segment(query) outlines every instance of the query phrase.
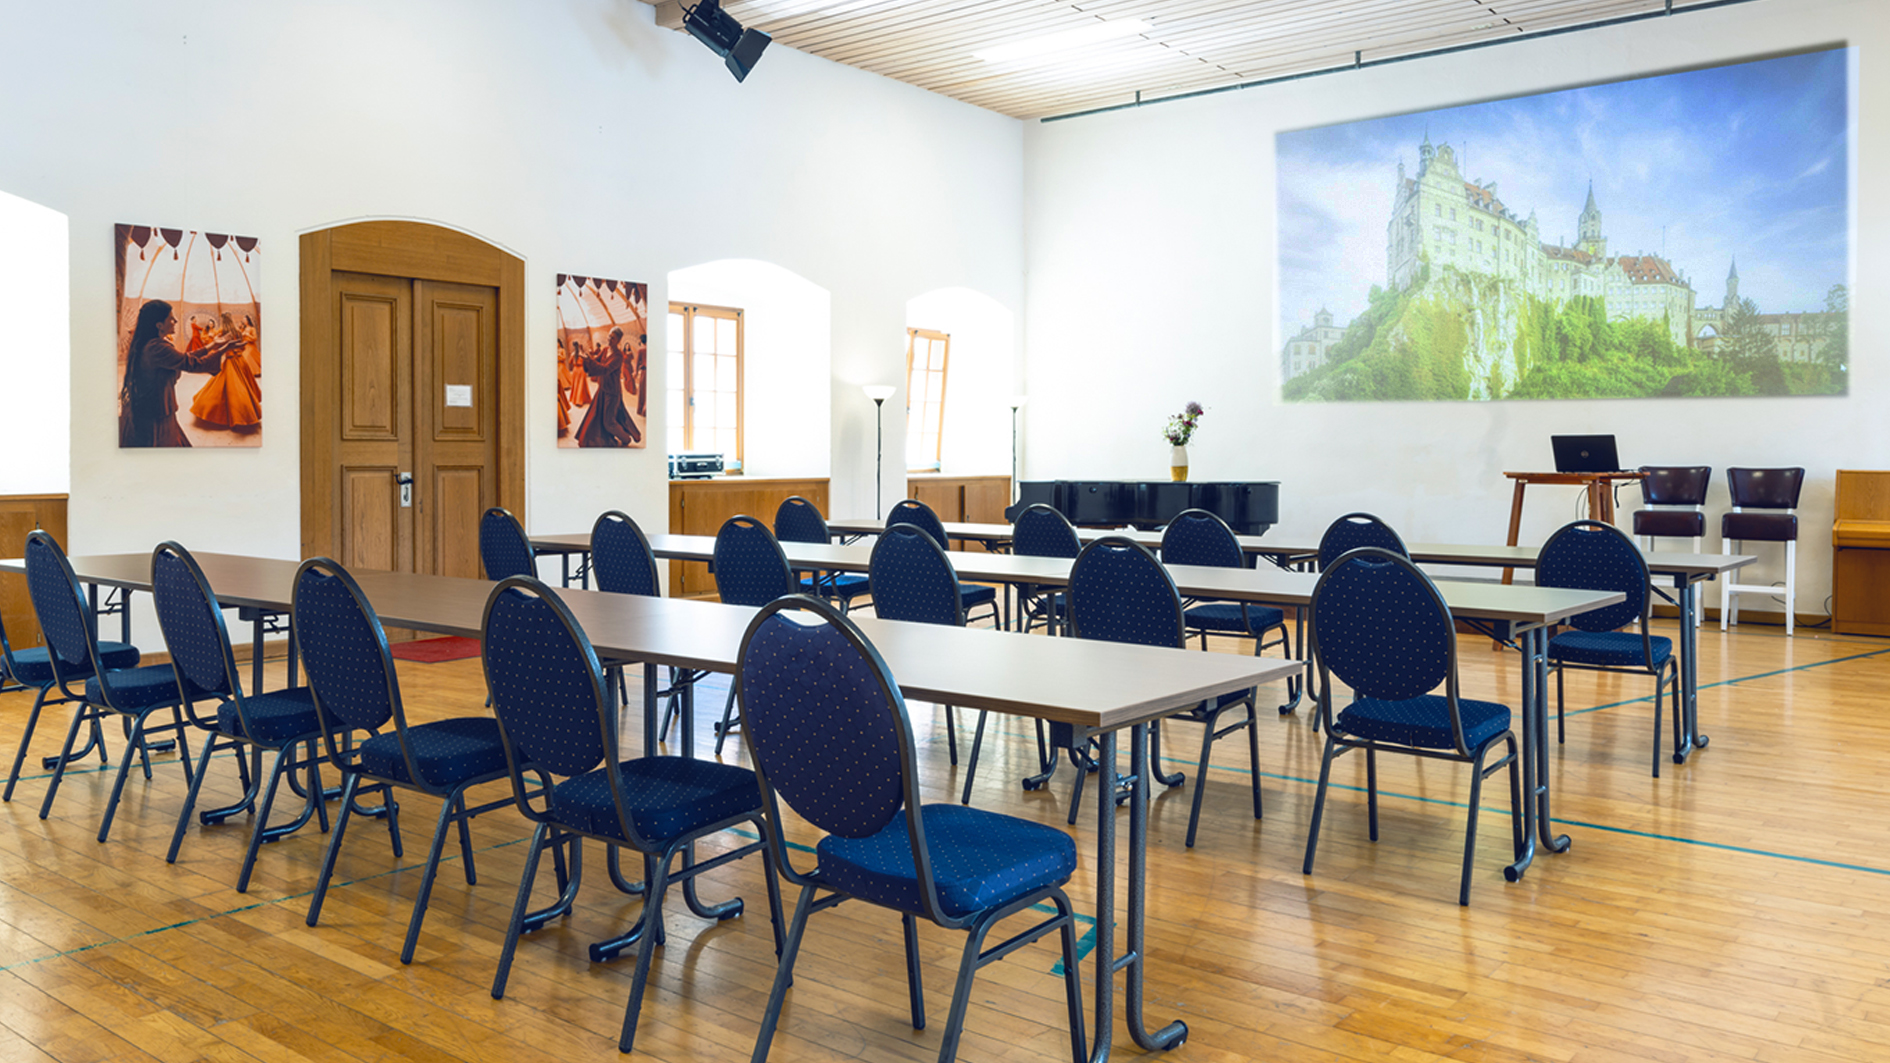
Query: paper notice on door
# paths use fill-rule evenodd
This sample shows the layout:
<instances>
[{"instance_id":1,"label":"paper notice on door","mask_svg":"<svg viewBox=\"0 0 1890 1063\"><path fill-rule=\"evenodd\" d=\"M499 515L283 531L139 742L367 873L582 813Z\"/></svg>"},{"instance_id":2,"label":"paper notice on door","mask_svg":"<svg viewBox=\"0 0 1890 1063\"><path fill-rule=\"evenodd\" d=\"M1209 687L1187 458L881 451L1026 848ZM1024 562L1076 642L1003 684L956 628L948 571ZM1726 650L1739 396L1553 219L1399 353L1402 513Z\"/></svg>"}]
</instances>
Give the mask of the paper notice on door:
<instances>
[{"instance_id":1,"label":"paper notice on door","mask_svg":"<svg viewBox=\"0 0 1890 1063\"><path fill-rule=\"evenodd\" d=\"M471 385L450 385L445 385L445 406L450 407L465 407L469 408L473 406L473 390Z\"/></svg>"}]
</instances>

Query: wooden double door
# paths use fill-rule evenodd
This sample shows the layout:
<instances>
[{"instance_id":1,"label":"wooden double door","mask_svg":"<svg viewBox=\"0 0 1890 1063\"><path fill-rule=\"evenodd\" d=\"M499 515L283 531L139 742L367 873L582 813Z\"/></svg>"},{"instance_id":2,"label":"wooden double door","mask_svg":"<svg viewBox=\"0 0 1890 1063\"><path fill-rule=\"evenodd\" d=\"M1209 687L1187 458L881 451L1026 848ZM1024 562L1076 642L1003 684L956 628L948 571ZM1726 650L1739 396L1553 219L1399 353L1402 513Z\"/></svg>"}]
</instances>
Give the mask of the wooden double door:
<instances>
[{"instance_id":1,"label":"wooden double door","mask_svg":"<svg viewBox=\"0 0 1890 1063\"><path fill-rule=\"evenodd\" d=\"M333 556L347 567L479 578L482 573L478 541L479 518L488 507L504 504L519 514L523 470L513 469L522 441L515 395L506 395L507 372L507 295L502 279L444 255L415 270L409 256L391 254L384 238L358 249L343 238L330 239L326 263L318 263L326 291L304 301L304 553ZM427 226L413 226L424 244L441 232L461 243L472 238Z\"/></svg>"}]
</instances>

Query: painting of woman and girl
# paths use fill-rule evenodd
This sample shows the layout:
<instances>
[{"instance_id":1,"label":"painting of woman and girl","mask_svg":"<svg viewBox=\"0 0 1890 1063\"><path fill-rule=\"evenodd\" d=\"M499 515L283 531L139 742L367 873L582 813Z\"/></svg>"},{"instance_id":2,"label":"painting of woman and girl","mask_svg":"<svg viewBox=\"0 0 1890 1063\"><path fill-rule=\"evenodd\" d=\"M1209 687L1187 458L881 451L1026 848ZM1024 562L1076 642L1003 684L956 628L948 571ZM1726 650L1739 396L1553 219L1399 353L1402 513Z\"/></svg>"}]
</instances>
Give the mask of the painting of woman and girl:
<instances>
[{"instance_id":1,"label":"painting of woman and girl","mask_svg":"<svg viewBox=\"0 0 1890 1063\"><path fill-rule=\"evenodd\" d=\"M119 441L121 447L259 446L261 442L261 375L259 265L256 239L151 227L120 225L116 229L118 323Z\"/></svg>"},{"instance_id":2,"label":"painting of woman and girl","mask_svg":"<svg viewBox=\"0 0 1890 1063\"><path fill-rule=\"evenodd\" d=\"M647 319L647 284L560 274L558 280L557 422L559 447L645 447L648 420Z\"/></svg>"}]
</instances>

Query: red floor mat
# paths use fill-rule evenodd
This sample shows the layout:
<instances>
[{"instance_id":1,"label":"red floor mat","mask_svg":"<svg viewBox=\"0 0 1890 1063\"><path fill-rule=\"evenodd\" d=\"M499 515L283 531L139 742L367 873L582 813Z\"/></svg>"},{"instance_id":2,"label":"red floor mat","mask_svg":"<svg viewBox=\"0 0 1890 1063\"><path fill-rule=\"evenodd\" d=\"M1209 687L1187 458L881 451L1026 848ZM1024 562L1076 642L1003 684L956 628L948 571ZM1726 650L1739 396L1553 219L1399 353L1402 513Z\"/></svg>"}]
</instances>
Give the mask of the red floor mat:
<instances>
[{"instance_id":1,"label":"red floor mat","mask_svg":"<svg viewBox=\"0 0 1890 1063\"><path fill-rule=\"evenodd\" d=\"M391 654L397 660L427 663L436 663L466 659L480 656L482 643L476 639L452 636L446 636L399 643L391 646Z\"/></svg>"}]
</instances>

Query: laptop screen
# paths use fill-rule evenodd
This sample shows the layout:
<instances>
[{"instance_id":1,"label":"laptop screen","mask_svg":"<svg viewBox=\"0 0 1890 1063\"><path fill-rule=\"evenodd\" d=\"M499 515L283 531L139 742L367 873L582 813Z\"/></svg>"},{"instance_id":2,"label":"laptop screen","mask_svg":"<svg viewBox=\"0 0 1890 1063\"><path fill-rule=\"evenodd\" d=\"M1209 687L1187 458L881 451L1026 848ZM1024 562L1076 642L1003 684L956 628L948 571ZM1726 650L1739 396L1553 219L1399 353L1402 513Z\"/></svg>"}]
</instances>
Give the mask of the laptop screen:
<instances>
[{"instance_id":1,"label":"laptop screen","mask_svg":"<svg viewBox=\"0 0 1890 1063\"><path fill-rule=\"evenodd\" d=\"M1558 435L1551 438L1557 472L1612 472L1621 470L1614 435Z\"/></svg>"}]
</instances>

